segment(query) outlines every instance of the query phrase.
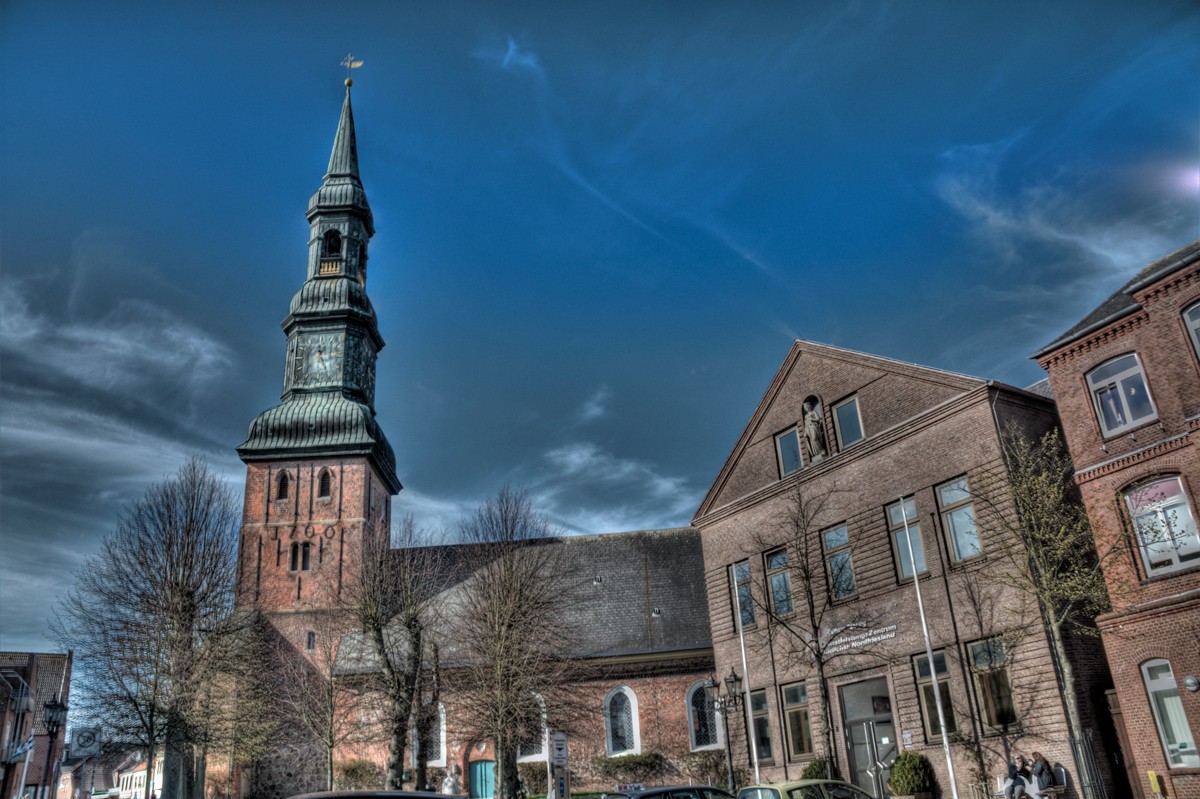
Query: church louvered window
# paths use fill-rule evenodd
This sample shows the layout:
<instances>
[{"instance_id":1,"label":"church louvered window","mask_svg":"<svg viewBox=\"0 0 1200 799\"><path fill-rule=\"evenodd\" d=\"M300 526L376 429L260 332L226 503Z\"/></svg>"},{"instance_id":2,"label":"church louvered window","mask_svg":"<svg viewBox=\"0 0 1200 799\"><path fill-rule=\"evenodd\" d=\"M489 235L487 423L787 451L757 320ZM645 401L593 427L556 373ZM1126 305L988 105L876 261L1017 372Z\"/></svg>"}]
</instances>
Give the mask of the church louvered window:
<instances>
[{"instance_id":1,"label":"church louvered window","mask_svg":"<svg viewBox=\"0 0 1200 799\"><path fill-rule=\"evenodd\" d=\"M287 473L280 473L277 483L276 500L287 500L289 497L289 479Z\"/></svg>"},{"instance_id":2,"label":"church louvered window","mask_svg":"<svg viewBox=\"0 0 1200 799\"><path fill-rule=\"evenodd\" d=\"M318 480L318 498L329 498L331 495L331 475L328 469L323 469L320 474Z\"/></svg>"},{"instance_id":3,"label":"church louvered window","mask_svg":"<svg viewBox=\"0 0 1200 799\"><path fill-rule=\"evenodd\" d=\"M340 234L337 230L328 230L324 235L324 254L329 257L336 257L342 255L342 238Z\"/></svg>"}]
</instances>

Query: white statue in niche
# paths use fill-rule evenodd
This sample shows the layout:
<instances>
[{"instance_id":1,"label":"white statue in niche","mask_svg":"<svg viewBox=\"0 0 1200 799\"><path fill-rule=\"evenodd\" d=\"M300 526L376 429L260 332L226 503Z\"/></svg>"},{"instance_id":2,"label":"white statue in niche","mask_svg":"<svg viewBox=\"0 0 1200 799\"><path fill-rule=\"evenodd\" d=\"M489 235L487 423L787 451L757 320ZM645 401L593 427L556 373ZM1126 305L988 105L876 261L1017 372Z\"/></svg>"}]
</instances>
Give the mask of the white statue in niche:
<instances>
[{"instance_id":1,"label":"white statue in niche","mask_svg":"<svg viewBox=\"0 0 1200 799\"><path fill-rule=\"evenodd\" d=\"M804 431L810 462L815 463L826 457L828 453L826 448L820 402L814 397L809 397L803 404L804 415L803 420Z\"/></svg>"}]
</instances>

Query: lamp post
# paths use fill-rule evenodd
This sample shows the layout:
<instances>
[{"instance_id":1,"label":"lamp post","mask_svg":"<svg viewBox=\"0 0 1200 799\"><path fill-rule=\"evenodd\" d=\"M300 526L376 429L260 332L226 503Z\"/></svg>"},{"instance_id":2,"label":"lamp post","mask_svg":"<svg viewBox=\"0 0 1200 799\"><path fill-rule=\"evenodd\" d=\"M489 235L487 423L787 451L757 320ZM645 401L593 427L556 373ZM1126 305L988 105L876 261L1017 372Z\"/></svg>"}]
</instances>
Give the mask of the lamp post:
<instances>
[{"instance_id":1,"label":"lamp post","mask_svg":"<svg viewBox=\"0 0 1200 799\"><path fill-rule=\"evenodd\" d=\"M721 715L723 723L727 773L727 785L729 793L735 793L733 763L729 733L728 711L737 709L742 701L741 692L741 678L731 667L731 672L724 679L726 690L725 695L721 696L719 684L710 676L710 682L714 690L713 703L714 707Z\"/></svg>"},{"instance_id":2,"label":"lamp post","mask_svg":"<svg viewBox=\"0 0 1200 799\"><path fill-rule=\"evenodd\" d=\"M51 799L52 795L49 790L49 780L55 740L59 730L65 721L68 709L66 704L56 698L44 704L43 721L48 733L47 753L42 782L42 787L47 790L46 799Z\"/></svg>"}]
</instances>

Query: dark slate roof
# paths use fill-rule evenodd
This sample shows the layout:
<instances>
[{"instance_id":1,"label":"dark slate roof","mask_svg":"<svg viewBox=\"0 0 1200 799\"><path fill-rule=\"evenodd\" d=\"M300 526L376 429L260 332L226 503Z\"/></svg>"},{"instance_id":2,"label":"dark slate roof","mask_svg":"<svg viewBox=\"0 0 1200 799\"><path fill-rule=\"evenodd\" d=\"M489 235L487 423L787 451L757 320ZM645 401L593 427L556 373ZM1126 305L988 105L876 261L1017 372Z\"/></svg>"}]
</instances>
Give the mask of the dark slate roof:
<instances>
[{"instance_id":1,"label":"dark slate roof","mask_svg":"<svg viewBox=\"0 0 1200 799\"><path fill-rule=\"evenodd\" d=\"M1049 378L1044 378L1026 387L1024 390L1029 392L1049 399L1054 400L1053 390L1050 384Z\"/></svg>"},{"instance_id":2,"label":"dark slate roof","mask_svg":"<svg viewBox=\"0 0 1200 799\"><path fill-rule=\"evenodd\" d=\"M564 547L565 567L577 582L579 596L563 605L562 625L578 634L564 636L564 640L575 640L575 651L562 654L581 659L661 654L711 648L707 596L699 531L691 527L536 540L528 544ZM351 635L339 647L337 670L342 674L374 671L373 658L360 635ZM464 572L437 596L435 604L451 609L473 576ZM436 630L433 634L443 641L443 661L450 665L464 656L450 636L441 637ZM453 546L447 562L461 566L470 561L470 546Z\"/></svg>"},{"instance_id":3,"label":"dark slate roof","mask_svg":"<svg viewBox=\"0 0 1200 799\"><path fill-rule=\"evenodd\" d=\"M1131 280L1083 319L1058 338L1034 354L1033 359L1045 355L1141 308L1134 298L1134 293L1148 285L1174 272L1200 260L1200 239L1143 268Z\"/></svg>"},{"instance_id":4,"label":"dark slate roof","mask_svg":"<svg viewBox=\"0 0 1200 799\"><path fill-rule=\"evenodd\" d=\"M287 457L314 457L364 455L373 458L384 478L393 483L393 494L401 489L395 474L395 457L392 448L370 409L365 405L337 393L294 394L287 402L264 411L251 422L247 440L236 450L243 461L249 461Z\"/></svg>"}]
</instances>

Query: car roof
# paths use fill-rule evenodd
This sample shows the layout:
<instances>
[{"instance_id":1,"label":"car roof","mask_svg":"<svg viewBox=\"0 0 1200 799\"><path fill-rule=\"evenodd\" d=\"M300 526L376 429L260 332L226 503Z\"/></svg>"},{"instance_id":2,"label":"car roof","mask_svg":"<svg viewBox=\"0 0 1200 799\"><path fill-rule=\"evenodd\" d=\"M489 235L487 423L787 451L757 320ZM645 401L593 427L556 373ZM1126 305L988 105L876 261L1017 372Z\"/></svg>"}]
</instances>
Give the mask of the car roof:
<instances>
[{"instance_id":1,"label":"car roof","mask_svg":"<svg viewBox=\"0 0 1200 799\"><path fill-rule=\"evenodd\" d=\"M824 779L800 779L766 784L760 784L745 786L739 789L739 796L742 791L757 789L772 789L783 793L799 787L827 784L853 785L842 780Z\"/></svg>"},{"instance_id":2,"label":"car roof","mask_svg":"<svg viewBox=\"0 0 1200 799\"><path fill-rule=\"evenodd\" d=\"M467 799L467 794L447 794L434 791L319 791L315 793L299 793L288 799Z\"/></svg>"},{"instance_id":3,"label":"car roof","mask_svg":"<svg viewBox=\"0 0 1200 799\"><path fill-rule=\"evenodd\" d=\"M704 784L687 784L683 785L653 786L647 787L640 791L628 792L609 792L608 795L621 794L628 796L632 799L657 793L679 790L689 790L700 789L730 796L732 795L723 789Z\"/></svg>"}]
</instances>

